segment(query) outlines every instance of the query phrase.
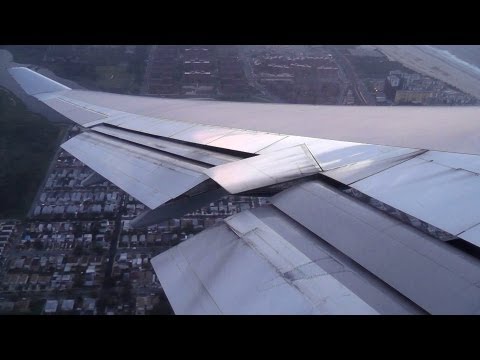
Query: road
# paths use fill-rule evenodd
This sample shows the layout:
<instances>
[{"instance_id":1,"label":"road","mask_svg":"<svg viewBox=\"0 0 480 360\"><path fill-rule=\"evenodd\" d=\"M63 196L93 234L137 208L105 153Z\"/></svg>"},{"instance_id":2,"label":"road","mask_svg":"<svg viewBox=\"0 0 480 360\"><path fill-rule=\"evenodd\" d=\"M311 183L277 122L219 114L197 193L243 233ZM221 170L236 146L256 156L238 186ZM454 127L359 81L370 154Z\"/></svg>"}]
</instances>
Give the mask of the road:
<instances>
[{"instance_id":1,"label":"road","mask_svg":"<svg viewBox=\"0 0 480 360\"><path fill-rule=\"evenodd\" d=\"M5 296L22 293L28 298L38 297L42 298L55 297L56 300L60 300L62 298L69 298L81 296L91 297L93 292L98 292L99 288L98 286L90 286L92 287L74 288L62 290L56 289L34 290L21 290L23 291L12 290L0 291L0 296L4 297ZM67 296L67 293L71 293L71 295Z\"/></svg>"},{"instance_id":2,"label":"road","mask_svg":"<svg viewBox=\"0 0 480 360\"><path fill-rule=\"evenodd\" d=\"M143 83L141 87L141 91L140 95L147 95L150 87L151 66L152 67L155 54L157 47L156 45L152 45L150 49L149 54L146 61L146 66Z\"/></svg>"},{"instance_id":3,"label":"road","mask_svg":"<svg viewBox=\"0 0 480 360\"><path fill-rule=\"evenodd\" d=\"M282 99L268 92L257 80L250 62L251 56L250 51L240 48L238 54L239 52L239 57L243 64L244 73L246 77L249 84L262 94L264 100L279 103L285 103Z\"/></svg>"},{"instance_id":4,"label":"road","mask_svg":"<svg viewBox=\"0 0 480 360\"><path fill-rule=\"evenodd\" d=\"M155 246L145 246L123 247L117 247L116 255L118 255L122 253L133 253L135 254L140 253L149 254L153 256L155 256L162 252L167 250L171 248L171 246L169 245L159 245Z\"/></svg>"},{"instance_id":5,"label":"road","mask_svg":"<svg viewBox=\"0 0 480 360\"><path fill-rule=\"evenodd\" d=\"M357 100L360 104L365 105L375 106L376 104L375 98L369 93L364 84L358 77L353 68L351 64L346 57L342 52L334 48L330 48L337 62L341 66L345 73L352 86L351 86Z\"/></svg>"},{"instance_id":6,"label":"road","mask_svg":"<svg viewBox=\"0 0 480 360\"><path fill-rule=\"evenodd\" d=\"M117 216L115 220L115 225L113 235L112 233L112 238L109 251L109 257L106 268L105 273L104 288L106 283L108 286L111 282L106 280L111 278L112 271L113 267L114 259L117 252L118 243L120 239L122 227L122 215L124 215L126 211L126 202L127 194L123 193L122 198L121 205L118 211Z\"/></svg>"}]
</instances>

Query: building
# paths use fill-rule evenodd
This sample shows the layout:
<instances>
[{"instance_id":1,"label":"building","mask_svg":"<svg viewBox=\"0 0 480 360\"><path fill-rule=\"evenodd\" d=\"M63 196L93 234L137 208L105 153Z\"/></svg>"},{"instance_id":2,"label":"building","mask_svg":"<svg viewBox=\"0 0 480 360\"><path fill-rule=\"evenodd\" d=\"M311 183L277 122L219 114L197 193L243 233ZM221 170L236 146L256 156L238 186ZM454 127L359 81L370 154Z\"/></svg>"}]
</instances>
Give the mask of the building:
<instances>
[{"instance_id":1,"label":"building","mask_svg":"<svg viewBox=\"0 0 480 360\"><path fill-rule=\"evenodd\" d=\"M399 105L403 104L422 105L472 105L476 103L475 98L469 95L450 88L444 83L438 80L416 73L408 73L397 70L390 72L385 81L384 89L385 97L389 100Z\"/></svg>"},{"instance_id":2,"label":"building","mask_svg":"<svg viewBox=\"0 0 480 360\"><path fill-rule=\"evenodd\" d=\"M66 299L64 300L63 300L61 308L62 311L72 311L74 307L74 302L76 302L72 299Z\"/></svg>"},{"instance_id":3,"label":"building","mask_svg":"<svg viewBox=\"0 0 480 360\"><path fill-rule=\"evenodd\" d=\"M47 300L45 304L44 312L45 314L49 314L56 313L58 306L58 300Z\"/></svg>"},{"instance_id":4,"label":"building","mask_svg":"<svg viewBox=\"0 0 480 360\"><path fill-rule=\"evenodd\" d=\"M424 104L429 103L434 96L434 93L431 91L426 91L404 90L398 90L395 94L394 102L397 104Z\"/></svg>"}]
</instances>

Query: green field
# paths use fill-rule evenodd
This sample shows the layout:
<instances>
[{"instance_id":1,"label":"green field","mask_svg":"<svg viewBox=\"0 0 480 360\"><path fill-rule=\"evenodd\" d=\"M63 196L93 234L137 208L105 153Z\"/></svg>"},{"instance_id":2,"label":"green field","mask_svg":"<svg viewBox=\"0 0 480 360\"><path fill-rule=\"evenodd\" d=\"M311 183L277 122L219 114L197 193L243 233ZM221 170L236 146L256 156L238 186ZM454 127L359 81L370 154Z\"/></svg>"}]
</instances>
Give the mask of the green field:
<instances>
[{"instance_id":1,"label":"green field","mask_svg":"<svg viewBox=\"0 0 480 360\"><path fill-rule=\"evenodd\" d=\"M61 127L50 122L42 116L29 112L21 101L7 90L0 88L0 217L12 217L21 218L26 215L39 186L43 179L49 164L58 146L63 131Z\"/></svg>"}]
</instances>

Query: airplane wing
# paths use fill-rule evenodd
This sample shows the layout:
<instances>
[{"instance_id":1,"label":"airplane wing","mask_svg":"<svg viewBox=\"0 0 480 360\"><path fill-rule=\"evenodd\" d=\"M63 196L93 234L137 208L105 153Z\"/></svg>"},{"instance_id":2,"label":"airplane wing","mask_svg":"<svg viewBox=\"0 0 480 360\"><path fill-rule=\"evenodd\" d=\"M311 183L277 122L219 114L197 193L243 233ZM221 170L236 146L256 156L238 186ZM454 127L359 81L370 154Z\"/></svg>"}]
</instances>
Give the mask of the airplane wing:
<instances>
[{"instance_id":1,"label":"airplane wing","mask_svg":"<svg viewBox=\"0 0 480 360\"><path fill-rule=\"evenodd\" d=\"M84 131L61 145L64 149L151 209L133 220L133 226L146 226L187 213L228 194L272 196L269 205L237 214L152 259L152 264L175 312L182 314L480 314L480 172L480 107L346 107L280 104L264 104L149 98L71 89L26 68L10 68L10 73L27 93L81 126Z\"/></svg>"}]
</instances>

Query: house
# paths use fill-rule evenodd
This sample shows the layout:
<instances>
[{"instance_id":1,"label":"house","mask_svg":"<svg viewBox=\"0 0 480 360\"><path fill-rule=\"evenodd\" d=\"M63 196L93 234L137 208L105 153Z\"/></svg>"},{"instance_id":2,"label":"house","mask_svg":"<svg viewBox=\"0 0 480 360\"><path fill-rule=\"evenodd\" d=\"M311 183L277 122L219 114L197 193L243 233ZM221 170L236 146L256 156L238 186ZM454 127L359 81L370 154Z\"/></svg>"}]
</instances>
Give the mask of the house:
<instances>
[{"instance_id":1,"label":"house","mask_svg":"<svg viewBox=\"0 0 480 360\"><path fill-rule=\"evenodd\" d=\"M56 265L57 269L60 269L64 266L62 266L64 258L62 255L58 255L56 258Z\"/></svg>"},{"instance_id":2,"label":"house","mask_svg":"<svg viewBox=\"0 0 480 360\"><path fill-rule=\"evenodd\" d=\"M85 255L81 257L80 262L80 266L83 267L87 267L89 263L89 257Z\"/></svg>"},{"instance_id":3,"label":"house","mask_svg":"<svg viewBox=\"0 0 480 360\"><path fill-rule=\"evenodd\" d=\"M17 281L17 285L26 285L28 283L29 275L27 274L21 274L18 280Z\"/></svg>"},{"instance_id":4,"label":"house","mask_svg":"<svg viewBox=\"0 0 480 360\"><path fill-rule=\"evenodd\" d=\"M137 259L133 259L132 263L132 267L134 268L139 267L142 265L142 259L140 258L135 258Z\"/></svg>"},{"instance_id":5,"label":"house","mask_svg":"<svg viewBox=\"0 0 480 360\"><path fill-rule=\"evenodd\" d=\"M17 258L14 264L14 268L19 269L23 268L25 262L25 258Z\"/></svg>"},{"instance_id":6,"label":"house","mask_svg":"<svg viewBox=\"0 0 480 360\"><path fill-rule=\"evenodd\" d=\"M40 267L42 267L46 266L48 260L47 257L43 256L40 259Z\"/></svg>"},{"instance_id":7,"label":"house","mask_svg":"<svg viewBox=\"0 0 480 360\"><path fill-rule=\"evenodd\" d=\"M47 275L40 275L38 278L38 284L41 285L46 285L50 282L51 276Z\"/></svg>"},{"instance_id":8,"label":"house","mask_svg":"<svg viewBox=\"0 0 480 360\"><path fill-rule=\"evenodd\" d=\"M135 246L136 246L138 242L138 238L137 235L132 235L131 240L131 244Z\"/></svg>"},{"instance_id":9,"label":"house","mask_svg":"<svg viewBox=\"0 0 480 360\"><path fill-rule=\"evenodd\" d=\"M66 299L64 300L63 300L61 308L62 311L72 311L74 307L74 302L76 302L72 299Z\"/></svg>"},{"instance_id":10,"label":"house","mask_svg":"<svg viewBox=\"0 0 480 360\"><path fill-rule=\"evenodd\" d=\"M26 258L25 262L24 263L23 267L25 270L29 270L31 269L31 265L33 260L32 258Z\"/></svg>"},{"instance_id":11,"label":"house","mask_svg":"<svg viewBox=\"0 0 480 360\"><path fill-rule=\"evenodd\" d=\"M36 258L33 258L31 263L30 266L30 270L34 272L38 272L40 268L40 258L38 257L34 257Z\"/></svg>"},{"instance_id":12,"label":"house","mask_svg":"<svg viewBox=\"0 0 480 360\"><path fill-rule=\"evenodd\" d=\"M91 234L84 234L83 236L83 240L85 243L86 244L90 244L92 241L93 235Z\"/></svg>"},{"instance_id":13,"label":"house","mask_svg":"<svg viewBox=\"0 0 480 360\"><path fill-rule=\"evenodd\" d=\"M91 312L94 314L96 314L96 299L92 298L84 298L83 301L83 310L87 312Z\"/></svg>"},{"instance_id":14,"label":"house","mask_svg":"<svg viewBox=\"0 0 480 360\"><path fill-rule=\"evenodd\" d=\"M6 280L3 282L6 284L13 285L17 284L20 278L20 275L18 274L9 274L6 276Z\"/></svg>"},{"instance_id":15,"label":"house","mask_svg":"<svg viewBox=\"0 0 480 360\"><path fill-rule=\"evenodd\" d=\"M151 296L137 296L136 301L136 315L145 315L146 310L147 311L151 311L156 303L159 301L155 298Z\"/></svg>"},{"instance_id":16,"label":"house","mask_svg":"<svg viewBox=\"0 0 480 360\"><path fill-rule=\"evenodd\" d=\"M39 274L35 273L30 276L30 281L28 282L32 285L36 285L39 279Z\"/></svg>"},{"instance_id":17,"label":"house","mask_svg":"<svg viewBox=\"0 0 480 360\"><path fill-rule=\"evenodd\" d=\"M102 256L91 256L90 258L90 262L89 264L93 266L101 266L104 260L104 257Z\"/></svg>"},{"instance_id":18,"label":"house","mask_svg":"<svg viewBox=\"0 0 480 360\"><path fill-rule=\"evenodd\" d=\"M49 314L55 313L57 311L58 305L58 301L56 300L47 300L45 306L44 313Z\"/></svg>"},{"instance_id":19,"label":"house","mask_svg":"<svg viewBox=\"0 0 480 360\"><path fill-rule=\"evenodd\" d=\"M30 300L28 299L23 298L15 303L15 310L19 312L28 312L29 310L30 304Z\"/></svg>"},{"instance_id":20,"label":"house","mask_svg":"<svg viewBox=\"0 0 480 360\"><path fill-rule=\"evenodd\" d=\"M15 303L13 302L7 301L4 301L0 302L0 312L9 312L13 311Z\"/></svg>"}]
</instances>

